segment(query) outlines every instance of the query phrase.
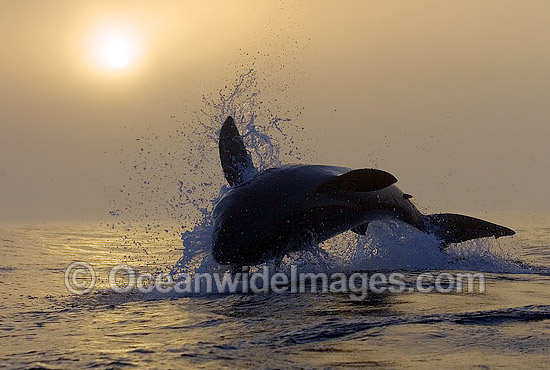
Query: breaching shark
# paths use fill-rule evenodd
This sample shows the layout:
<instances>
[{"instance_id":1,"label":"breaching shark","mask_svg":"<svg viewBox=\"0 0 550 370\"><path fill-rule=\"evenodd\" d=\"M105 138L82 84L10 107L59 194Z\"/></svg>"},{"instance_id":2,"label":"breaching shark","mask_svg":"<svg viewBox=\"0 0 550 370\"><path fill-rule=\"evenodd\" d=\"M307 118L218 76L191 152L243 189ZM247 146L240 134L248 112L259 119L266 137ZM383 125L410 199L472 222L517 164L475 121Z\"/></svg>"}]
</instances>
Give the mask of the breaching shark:
<instances>
[{"instance_id":1,"label":"breaching shark","mask_svg":"<svg viewBox=\"0 0 550 370\"><path fill-rule=\"evenodd\" d=\"M423 232L435 235L441 242L441 249L450 244L485 237L502 237L516 234L511 229L479 219L463 215L448 213L423 215L410 200L411 196L402 192L395 184L398 180L390 173L377 169L353 169L323 165L285 165L259 172L255 169L232 117L228 117L221 128L219 136L219 152L224 175L231 188L218 202L213 211L212 256L217 263L235 267L256 265L272 260L281 260L287 253L322 242L348 230L364 235L370 222L389 218L399 220L413 226Z\"/></svg>"}]
</instances>

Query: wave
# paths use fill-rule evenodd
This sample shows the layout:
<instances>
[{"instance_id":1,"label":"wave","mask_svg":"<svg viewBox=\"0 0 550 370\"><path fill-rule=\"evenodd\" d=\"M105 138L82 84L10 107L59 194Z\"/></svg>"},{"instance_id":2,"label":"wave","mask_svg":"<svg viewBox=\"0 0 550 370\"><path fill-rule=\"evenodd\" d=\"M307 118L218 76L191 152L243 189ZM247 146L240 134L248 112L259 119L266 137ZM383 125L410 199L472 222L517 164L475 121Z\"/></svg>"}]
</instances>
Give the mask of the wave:
<instances>
[{"instance_id":1,"label":"wave","mask_svg":"<svg viewBox=\"0 0 550 370\"><path fill-rule=\"evenodd\" d=\"M367 317L362 319L343 322L339 319L330 318L321 324L311 327L288 332L269 340L270 344L274 342L281 346L310 343L348 336L366 331L395 325L422 324L453 323L467 325L499 325L509 323L539 321L550 319L550 305L530 305L521 307L494 310L447 314L416 315L404 316L374 317Z\"/></svg>"}]
</instances>

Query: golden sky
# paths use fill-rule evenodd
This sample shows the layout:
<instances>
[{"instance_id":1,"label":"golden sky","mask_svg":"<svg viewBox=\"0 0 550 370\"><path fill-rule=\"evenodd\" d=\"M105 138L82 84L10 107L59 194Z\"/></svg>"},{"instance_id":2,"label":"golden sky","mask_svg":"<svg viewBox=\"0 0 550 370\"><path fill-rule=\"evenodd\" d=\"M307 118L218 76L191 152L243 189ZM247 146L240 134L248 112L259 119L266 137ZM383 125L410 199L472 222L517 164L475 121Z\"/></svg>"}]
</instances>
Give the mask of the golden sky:
<instances>
[{"instance_id":1,"label":"golden sky","mask_svg":"<svg viewBox=\"0 0 550 370\"><path fill-rule=\"evenodd\" d=\"M142 135L190 128L203 105L202 96L215 93L252 67L258 75L264 107L304 128L303 150L313 153L305 161L358 168L375 166L393 172L403 190L414 195L422 211L451 211L481 216L486 212L521 210L550 211L550 197L546 197L550 176L550 3L546 1L433 1L282 1L88 1L2 1L0 9L0 221L49 220L104 215L110 200L126 180L125 172L133 160L120 149ZM119 61L114 69L110 57Z\"/></svg>"}]
</instances>

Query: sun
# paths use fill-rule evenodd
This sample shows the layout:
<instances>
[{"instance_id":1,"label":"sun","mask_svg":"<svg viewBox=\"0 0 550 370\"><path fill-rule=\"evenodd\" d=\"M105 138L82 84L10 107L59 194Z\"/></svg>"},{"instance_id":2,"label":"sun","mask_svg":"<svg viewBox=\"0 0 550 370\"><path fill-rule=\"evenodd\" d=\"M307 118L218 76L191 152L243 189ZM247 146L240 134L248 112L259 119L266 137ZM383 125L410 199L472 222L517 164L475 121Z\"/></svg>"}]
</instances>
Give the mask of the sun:
<instances>
[{"instance_id":1,"label":"sun","mask_svg":"<svg viewBox=\"0 0 550 370\"><path fill-rule=\"evenodd\" d=\"M95 61L96 65L108 70L121 70L126 69L137 63L140 52L140 38L135 30L128 27L124 27L120 25L114 26L110 25L97 28L92 37L91 50L91 57Z\"/></svg>"},{"instance_id":2,"label":"sun","mask_svg":"<svg viewBox=\"0 0 550 370\"><path fill-rule=\"evenodd\" d=\"M121 40L114 40L105 46L105 50L104 52L110 66L114 68L119 69L126 67L129 63L129 48L128 43Z\"/></svg>"}]
</instances>

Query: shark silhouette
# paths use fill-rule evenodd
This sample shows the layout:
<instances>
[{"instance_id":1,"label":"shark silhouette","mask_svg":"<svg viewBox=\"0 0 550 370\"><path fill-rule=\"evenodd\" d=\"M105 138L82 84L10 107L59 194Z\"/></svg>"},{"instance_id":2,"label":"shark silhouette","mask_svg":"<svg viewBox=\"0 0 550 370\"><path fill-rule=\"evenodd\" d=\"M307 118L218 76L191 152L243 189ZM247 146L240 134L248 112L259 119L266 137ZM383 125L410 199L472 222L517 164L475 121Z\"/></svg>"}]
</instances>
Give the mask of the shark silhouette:
<instances>
[{"instance_id":1,"label":"shark silhouette","mask_svg":"<svg viewBox=\"0 0 550 370\"><path fill-rule=\"evenodd\" d=\"M231 188L216 205L213 212L213 222L212 255L217 263L231 265L235 267L260 264L272 259L281 259L287 253L315 243L319 243L348 230L365 235L369 222L390 218L400 220L424 232L435 235L441 242L442 249L451 244L484 237L502 237L516 234L511 229L472 217L449 213L423 215L410 200L411 196L402 192L395 184L398 180L387 172L376 169L357 169L320 165L286 165L259 172L255 169L232 117L228 117L220 130L219 151L223 172Z\"/></svg>"}]
</instances>

